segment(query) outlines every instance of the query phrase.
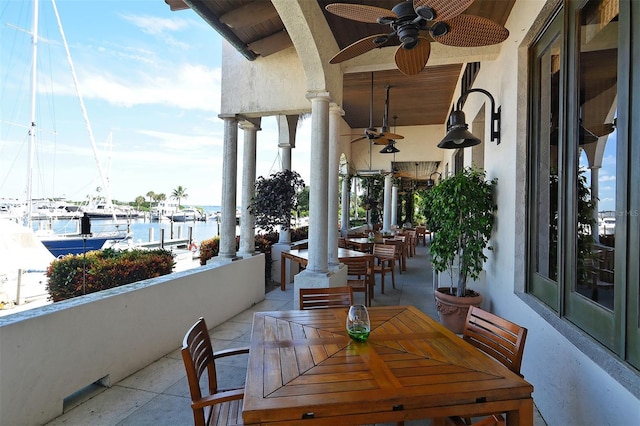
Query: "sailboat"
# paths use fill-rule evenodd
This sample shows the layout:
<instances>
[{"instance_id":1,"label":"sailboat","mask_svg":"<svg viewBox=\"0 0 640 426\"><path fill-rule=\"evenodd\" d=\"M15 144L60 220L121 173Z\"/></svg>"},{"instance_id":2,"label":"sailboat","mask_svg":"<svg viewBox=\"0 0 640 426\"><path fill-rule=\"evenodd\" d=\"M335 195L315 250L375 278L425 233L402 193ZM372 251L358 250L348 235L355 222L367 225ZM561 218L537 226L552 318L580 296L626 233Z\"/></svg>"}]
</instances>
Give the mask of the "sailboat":
<instances>
[{"instance_id":1,"label":"sailboat","mask_svg":"<svg viewBox=\"0 0 640 426\"><path fill-rule=\"evenodd\" d=\"M85 216L84 229L79 229L74 233L56 234L52 230L36 232L36 235L55 257L68 254L78 254L93 250L100 250L108 241L125 239L127 235L126 229L116 229L108 232L92 233L90 227L89 216ZM23 222L27 228L33 229L33 177L36 128L36 117L38 46L38 34L39 0L33 0L33 20L31 36L32 44L31 87L31 116L28 128L29 142L27 167L26 206ZM107 190L106 205L112 205L111 199L101 167L95 142L85 106L82 97L79 92L79 87L75 71L56 5L55 0L51 0L60 32L81 108L89 135L99 173L104 185ZM113 219L117 219L114 214Z\"/></svg>"}]
</instances>

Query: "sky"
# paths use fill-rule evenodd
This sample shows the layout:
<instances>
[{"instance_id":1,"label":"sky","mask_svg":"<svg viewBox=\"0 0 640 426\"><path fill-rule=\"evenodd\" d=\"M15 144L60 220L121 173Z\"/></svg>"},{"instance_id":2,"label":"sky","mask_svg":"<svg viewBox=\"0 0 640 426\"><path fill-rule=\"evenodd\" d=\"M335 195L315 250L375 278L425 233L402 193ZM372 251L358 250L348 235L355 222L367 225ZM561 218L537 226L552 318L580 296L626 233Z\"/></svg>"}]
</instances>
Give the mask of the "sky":
<instances>
[{"instance_id":1,"label":"sky","mask_svg":"<svg viewBox=\"0 0 640 426\"><path fill-rule=\"evenodd\" d=\"M51 0L40 0L37 73L36 142L33 165L33 198L64 197L72 201L86 201L89 196L106 196L105 186L99 172L105 177L113 200L128 202L151 191L169 196L179 186L185 187L188 198L181 203L187 205L221 205L223 121L219 118L222 38L191 9L172 12L163 0L56 0L56 4L78 83L76 90ZM25 0L2 0L0 9L0 198L24 199L27 185L29 141L28 126L31 121L31 76L33 3ZM275 117L264 117L258 134L257 176L267 176L281 169L277 143L278 137ZM304 120L298 130L292 163L308 185L309 179L310 120ZM243 132L238 130L238 169L241 171ZM85 121L78 92L87 110ZM92 146L91 133L97 150L97 161Z\"/></svg>"}]
</instances>

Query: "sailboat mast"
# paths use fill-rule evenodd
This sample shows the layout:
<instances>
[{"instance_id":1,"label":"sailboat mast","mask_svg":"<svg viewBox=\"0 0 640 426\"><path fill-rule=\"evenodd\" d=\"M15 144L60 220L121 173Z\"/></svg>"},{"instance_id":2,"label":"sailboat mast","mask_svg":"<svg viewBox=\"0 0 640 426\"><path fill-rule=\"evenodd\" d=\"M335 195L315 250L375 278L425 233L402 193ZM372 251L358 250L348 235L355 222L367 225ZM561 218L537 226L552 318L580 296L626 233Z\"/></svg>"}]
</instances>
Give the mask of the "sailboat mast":
<instances>
[{"instance_id":1,"label":"sailboat mast","mask_svg":"<svg viewBox=\"0 0 640 426\"><path fill-rule=\"evenodd\" d=\"M33 210L32 202L33 168L35 148L36 106L37 86L37 59L38 37L38 29L39 9L38 0L34 0L34 8L32 28L32 58L31 91L31 110L29 132L29 142L27 168L26 201L27 204L25 216L23 220L25 226L31 228L32 222L31 223Z\"/></svg>"},{"instance_id":2,"label":"sailboat mast","mask_svg":"<svg viewBox=\"0 0 640 426\"><path fill-rule=\"evenodd\" d=\"M71 71L76 91L79 101L83 116L89 136L94 156L102 183L105 188L107 205L112 207L112 202L109 185L106 180L99 158L96 144L91 125L89 120L88 115L79 86L77 77L64 32L59 15L55 0L51 0L65 50L66 55Z\"/></svg>"}]
</instances>

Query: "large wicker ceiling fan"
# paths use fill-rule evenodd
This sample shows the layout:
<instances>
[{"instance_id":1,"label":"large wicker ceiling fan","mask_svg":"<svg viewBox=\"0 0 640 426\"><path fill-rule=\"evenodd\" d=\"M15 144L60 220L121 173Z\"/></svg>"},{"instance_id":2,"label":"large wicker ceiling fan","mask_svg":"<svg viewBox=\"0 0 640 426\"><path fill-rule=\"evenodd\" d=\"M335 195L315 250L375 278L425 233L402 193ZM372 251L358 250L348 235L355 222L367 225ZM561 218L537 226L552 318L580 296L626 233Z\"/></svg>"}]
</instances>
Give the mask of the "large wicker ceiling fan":
<instances>
[{"instance_id":1,"label":"large wicker ceiling fan","mask_svg":"<svg viewBox=\"0 0 640 426\"><path fill-rule=\"evenodd\" d=\"M434 41L450 46L469 47L483 46L500 43L508 37L509 31L498 23L479 16L462 14L475 0L407 0L399 3L390 10L374 6L344 3L334 3L326 6L326 11L341 17L365 23L375 23L391 26L391 32L373 35L357 41L343 49L330 59L330 63L335 64L351 59L376 48L383 47L394 35L402 41L395 54L395 62L401 72L407 75L414 75L423 70L429 58L431 48L429 39L423 35L427 30Z\"/></svg>"}]
</instances>

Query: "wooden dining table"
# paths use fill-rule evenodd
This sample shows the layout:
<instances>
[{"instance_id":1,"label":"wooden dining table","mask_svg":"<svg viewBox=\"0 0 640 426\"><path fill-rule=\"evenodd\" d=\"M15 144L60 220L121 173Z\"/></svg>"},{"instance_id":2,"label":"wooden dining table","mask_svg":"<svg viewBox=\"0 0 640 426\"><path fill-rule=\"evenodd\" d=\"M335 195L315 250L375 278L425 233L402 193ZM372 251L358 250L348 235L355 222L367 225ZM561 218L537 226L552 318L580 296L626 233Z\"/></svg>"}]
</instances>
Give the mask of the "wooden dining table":
<instances>
[{"instance_id":1,"label":"wooden dining table","mask_svg":"<svg viewBox=\"0 0 640 426\"><path fill-rule=\"evenodd\" d=\"M308 249L293 249L287 252L282 251L281 258L281 290L284 291L286 290L287 265L286 261L289 260L298 263L303 266L308 265ZM338 248L338 261L348 258L367 256L371 256L371 254L344 248Z\"/></svg>"},{"instance_id":2,"label":"wooden dining table","mask_svg":"<svg viewBox=\"0 0 640 426\"><path fill-rule=\"evenodd\" d=\"M336 425L381 423L432 418L435 424L443 424L446 417L453 415L472 417L492 413L506 413L506 425L529 426L533 424L533 386L501 364L465 341L413 306L382 306L369 308L371 334L366 342L358 343L349 339L345 329L347 308L316 310L257 312L254 316L243 406L243 421L250 425Z\"/></svg>"},{"instance_id":3,"label":"wooden dining table","mask_svg":"<svg viewBox=\"0 0 640 426\"><path fill-rule=\"evenodd\" d=\"M347 245L347 248L353 248L358 251L366 252L370 253L376 240L372 241L367 237L345 237L345 241ZM379 243L382 243L382 240L380 238Z\"/></svg>"}]
</instances>

